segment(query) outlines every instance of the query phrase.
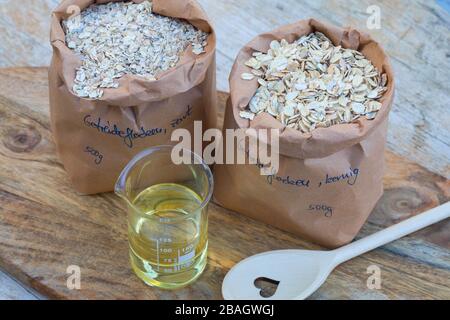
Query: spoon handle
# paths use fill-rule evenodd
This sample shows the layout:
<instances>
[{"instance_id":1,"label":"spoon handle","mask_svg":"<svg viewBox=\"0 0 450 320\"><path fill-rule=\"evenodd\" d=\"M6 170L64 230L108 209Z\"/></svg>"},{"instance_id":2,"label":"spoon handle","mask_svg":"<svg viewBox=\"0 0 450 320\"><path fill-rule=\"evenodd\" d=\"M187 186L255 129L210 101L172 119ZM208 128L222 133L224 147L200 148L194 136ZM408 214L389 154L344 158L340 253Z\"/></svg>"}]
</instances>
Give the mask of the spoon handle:
<instances>
[{"instance_id":1,"label":"spoon handle","mask_svg":"<svg viewBox=\"0 0 450 320\"><path fill-rule=\"evenodd\" d=\"M408 219L362 239L349 244L333 251L335 254L335 259L336 265L340 264L348 260L386 244L440 221L450 217L450 201L442 205Z\"/></svg>"}]
</instances>

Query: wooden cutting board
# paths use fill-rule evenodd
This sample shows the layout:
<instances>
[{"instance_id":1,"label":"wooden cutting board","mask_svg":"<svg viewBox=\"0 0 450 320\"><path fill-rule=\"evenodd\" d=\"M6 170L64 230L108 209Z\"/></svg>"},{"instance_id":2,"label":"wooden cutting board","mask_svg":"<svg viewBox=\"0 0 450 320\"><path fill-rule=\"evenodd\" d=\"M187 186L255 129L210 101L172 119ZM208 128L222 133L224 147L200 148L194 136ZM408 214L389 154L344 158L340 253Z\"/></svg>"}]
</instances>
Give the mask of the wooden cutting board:
<instances>
[{"instance_id":1,"label":"wooden cutting board","mask_svg":"<svg viewBox=\"0 0 450 320\"><path fill-rule=\"evenodd\" d=\"M93 196L80 196L72 189L63 167L56 156L49 123L47 68L14 68L0 70L0 267L28 287L49 298L88 299L221 299L221 283L226 273L235 263L248 256L268 250L294 248L320 249L318 247L292 235L226 210L214 204L210 205L209 260L207 269L194 285L175 291L165 291L145 286L131 271L128 262L128 252L125 205L112 193ZM338 267L324 285L311 297L315 299L450 299L450 221L447 220L350 261ZM450 181L396 155L386 151L387 170L385 178L385 193L358 237L362 237L448 201L450 197ZM68 268L71 264L81 267L81 290L69 290L66 285ZM381 270L381 290L371 290L367 288L368 268L376 264ZM220 92L221 107L228 96Z\"/></svg>"}]
</instances>

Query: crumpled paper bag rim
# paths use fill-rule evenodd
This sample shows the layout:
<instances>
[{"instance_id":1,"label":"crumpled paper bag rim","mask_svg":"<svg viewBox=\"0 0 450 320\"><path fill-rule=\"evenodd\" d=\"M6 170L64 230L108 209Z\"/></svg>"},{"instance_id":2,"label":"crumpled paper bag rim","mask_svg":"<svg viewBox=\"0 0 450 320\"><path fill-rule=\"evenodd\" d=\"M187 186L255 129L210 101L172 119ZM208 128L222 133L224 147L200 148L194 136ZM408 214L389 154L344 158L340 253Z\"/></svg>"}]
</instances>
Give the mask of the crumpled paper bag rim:
<instances>
[{"instance_id":1,"label":"crumpled paper bag rim","mask_svg":"<svg viewBox=\"0 0 450 320\"><path fill-rule=\"evenodd\" d=\"M270 129L280 129L280 154L291 157L303 159L312 158L323 158L362 141L384 122L388 116L394 96L394 77L393 70L388 57L379 44L366 34L350 27L343 29L311 18L306 20L301 20L295 23L283 26L270 32L259 35L242 48L237 57L232 69L229 80L231 93L230 98L234 119L239 128ZM251 72L251 69L244 64L251 56L254 51L267 52L271 41L285 39L291 42L304 35L314 32L319 30L332 40L334 45L341 45L346 48L351 48L362 52L382 73L386 73L388 89L380 100L382 107L374 120L368 120L364 117L358 119L355 123L335 125L327 128L318 128L309 133L303 133L299 131L285 126L267 113L261 113L252 121L240 117L239 112L245 109L256 91L258 84L256 78L250 81L241 79L241 74L245 72Z\"/></svg>"}]
</instances>

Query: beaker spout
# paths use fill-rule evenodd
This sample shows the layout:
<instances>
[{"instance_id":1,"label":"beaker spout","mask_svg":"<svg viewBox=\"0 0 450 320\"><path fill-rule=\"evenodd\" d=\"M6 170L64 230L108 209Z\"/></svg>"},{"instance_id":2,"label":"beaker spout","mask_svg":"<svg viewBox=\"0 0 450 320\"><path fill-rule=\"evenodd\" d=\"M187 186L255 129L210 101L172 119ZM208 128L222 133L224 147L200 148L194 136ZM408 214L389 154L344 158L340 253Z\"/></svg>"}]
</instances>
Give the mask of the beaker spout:
<instances>
[{"instance_id":1,"label":"beaker spout","mask_svg":"<svg viewBox=\"0 0 450 320\"><path fill-rule=\"evenodd\" d=\"M123 188L118 188L116 184L116 186L114 190L115 194L120 197L124 199L125 200L127 200L126 193L125 195L125 190L121 189Z\"/></svg>"}]
</instances>

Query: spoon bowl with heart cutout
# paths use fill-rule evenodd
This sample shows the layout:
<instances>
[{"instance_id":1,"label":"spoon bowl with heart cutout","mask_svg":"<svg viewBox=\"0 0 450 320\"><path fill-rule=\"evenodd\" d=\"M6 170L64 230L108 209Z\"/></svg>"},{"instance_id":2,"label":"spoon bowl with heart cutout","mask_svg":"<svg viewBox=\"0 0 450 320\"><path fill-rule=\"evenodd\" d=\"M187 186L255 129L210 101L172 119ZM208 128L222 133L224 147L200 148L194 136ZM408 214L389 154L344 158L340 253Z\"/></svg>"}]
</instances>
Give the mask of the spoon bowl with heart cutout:
<instances>
[{"instance_id":1,"label":"spoon bowl with heart cutout","mask_svg":"<svg viewBox=\"0 0 450 320\"><path fill-rule=\"evenodd\" d=\"M394 225L360 240L354 242L340 248L330 251L294 250L282 250L266 252L252 256L241 261L230 270L224 279L222 289L223 297L227 300L252 300L269 299L280 300L303 299L307 298L321 286L335 267L344 262L423 228L450 217L450 202L447 203ZM274 294L269 297L264 294L264 290L257 283L262 279L277 286Z\"/></svg>"}]
</instances>

